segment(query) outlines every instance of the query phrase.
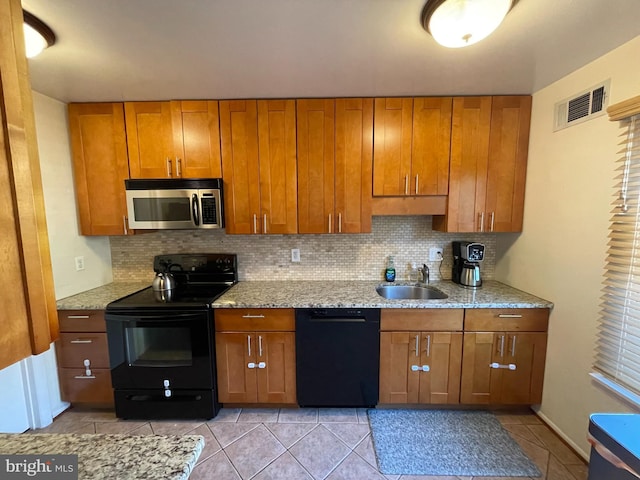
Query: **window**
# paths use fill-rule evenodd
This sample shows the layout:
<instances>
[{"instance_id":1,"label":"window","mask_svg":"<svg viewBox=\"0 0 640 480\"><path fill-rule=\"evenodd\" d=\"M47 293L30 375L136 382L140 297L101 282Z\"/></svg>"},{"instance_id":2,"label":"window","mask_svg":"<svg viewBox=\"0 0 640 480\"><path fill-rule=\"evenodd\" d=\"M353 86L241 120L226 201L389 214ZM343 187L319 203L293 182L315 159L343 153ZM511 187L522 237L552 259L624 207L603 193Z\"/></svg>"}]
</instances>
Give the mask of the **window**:
<instances>
[{"instance_id":1,"label":"window","mask_svg":"<svg viewBox=\"0 0 640 480\"><path fill-rule=\"evenodd\" d=\"M626 110L622 118L614 117L611 113L620 103L609 108L610 119L621 120L622 131L616 179L617 183L610 227L601 310L601 315L596 348L595 369L602 374L594 376L610 386L618 385L629 391L627 398L637 402L640 394L640 112ZM640 111L640 97L636 97L637 106Z\"/></svg>"}]
</instances>

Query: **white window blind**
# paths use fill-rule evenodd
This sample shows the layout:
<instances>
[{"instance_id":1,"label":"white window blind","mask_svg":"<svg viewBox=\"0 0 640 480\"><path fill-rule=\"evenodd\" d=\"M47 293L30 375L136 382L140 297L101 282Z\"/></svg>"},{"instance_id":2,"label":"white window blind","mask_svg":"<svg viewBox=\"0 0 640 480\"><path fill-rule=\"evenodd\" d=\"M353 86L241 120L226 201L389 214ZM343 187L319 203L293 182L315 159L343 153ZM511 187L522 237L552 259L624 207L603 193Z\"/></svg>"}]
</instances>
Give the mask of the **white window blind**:
<instances>
[{"instance_id":1,"label":"white window blind","mask_svg":"<svg viewBox=\"0 0 640 480\"><path fill-rule=\"evenodd\" d=\"M614 382L636 393L640 393L640 113L621 121L622 130L616 179L617 183L610 228L604 285L603 290L601 316L596 349L595 368Z\"/></svg>"}]
</instances>

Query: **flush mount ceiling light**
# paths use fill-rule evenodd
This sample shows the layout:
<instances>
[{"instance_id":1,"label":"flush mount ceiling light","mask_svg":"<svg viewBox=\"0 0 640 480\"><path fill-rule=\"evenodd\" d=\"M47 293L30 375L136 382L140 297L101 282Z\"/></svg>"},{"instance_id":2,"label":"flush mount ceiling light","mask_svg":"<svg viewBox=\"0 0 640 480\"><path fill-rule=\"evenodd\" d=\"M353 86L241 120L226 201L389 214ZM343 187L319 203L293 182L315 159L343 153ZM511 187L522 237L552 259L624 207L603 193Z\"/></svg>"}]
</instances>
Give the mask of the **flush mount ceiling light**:
<instances>
[{"instance_id":1,"label":"flush mount ceiling light","mask_svg":"<svg viewBox=\"0 0 640 480\"><path fill-rule=\"evenodd\" d=\"M471 45L485 38L493 32L500 24L513 5L518 0L428 0L422 11L422 25L434 38L438 43L446 47L457 48Z\"/></svg>"},{"instance_id":2,"label":"flush mount ceiling light","mask_svg":"<svg viewBox=\"0 0 640 480\"><path fill-rule=\"evenodd\" d=\"M56 38L54 33L46 24L36 17L28 12L23 10L24 22L24 30L26 53L27 58L31 58L34 57L40 53L46 48L52 46L55 42Z\"/></svg>"}]
</instances>

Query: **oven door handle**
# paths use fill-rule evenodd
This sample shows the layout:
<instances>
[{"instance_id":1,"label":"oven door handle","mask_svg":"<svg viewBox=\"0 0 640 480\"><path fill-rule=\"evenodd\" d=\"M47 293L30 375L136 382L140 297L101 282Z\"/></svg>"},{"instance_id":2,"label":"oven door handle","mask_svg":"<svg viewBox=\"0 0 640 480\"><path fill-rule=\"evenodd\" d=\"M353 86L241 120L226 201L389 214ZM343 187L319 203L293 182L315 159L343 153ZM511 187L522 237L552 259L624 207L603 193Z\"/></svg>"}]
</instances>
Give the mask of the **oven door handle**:
<instances>
[{"instance_id":1,"label":"oven door handle","mask_svg":"<svg viewBox=\"0 0 640 480\"><path fill-rule=\"evenodd\" d=\"M177 314L147 315L143 314L137 315L127 315L108 313L105 316L106 321L114 321L124 323L134 321L138 323L155 322L170 322L175 321L182 322L191 319L198 319L202 317L202 312L197 313Z\"/></svg>"}]
</instances>

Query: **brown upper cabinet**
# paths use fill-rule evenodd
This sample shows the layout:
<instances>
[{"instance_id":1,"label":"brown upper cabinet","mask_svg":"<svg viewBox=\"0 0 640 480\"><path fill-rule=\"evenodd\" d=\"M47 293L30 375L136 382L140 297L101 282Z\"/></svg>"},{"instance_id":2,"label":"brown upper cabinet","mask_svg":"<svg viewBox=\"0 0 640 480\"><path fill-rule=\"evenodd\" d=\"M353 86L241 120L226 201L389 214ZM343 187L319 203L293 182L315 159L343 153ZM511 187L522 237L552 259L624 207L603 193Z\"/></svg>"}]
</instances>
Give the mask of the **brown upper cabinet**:
<instances>
[{"instance_id":1,"label":"brown upper cabinet","mask_svg":"<svg viewBox=\"0 0 640 480\"><path fill-rule=\"evenodd\" d=\"M90 103L86 104L69 104L68 110L75 184L81 235L120 235L132 233L127 226L127 214L124 184L124 180L129 178L125 128L124 108L122 103Z\"/></svg>"},{"instance_id":2,"label":"brown upper cabinet","mask_svg":"<svg viewBox=\"0 0 640 480\"><path fill-rule=\"evenodd\" d=\"M522 230L522 223L531 108L531 96L498 96L494 97L462 97L453 99L453 111L449 194L446 216L434 216L432 229L450 232L518 232Z\"/></svg>"},{"instance_id":3,"label":"brown upper cabinet","mask_svg":"<svg viewBox=\"0 0 640 480\"><path fill-rule=\"evenodd\" d=\"M373 124L373 99L310 99L297 101L298 180L298 201L299 233L359 233L371 231L371 184Z\"/></svg>"},{"instance_id":4,"label":"brown upper cabinet","mask_svg":"<svg viewBox=\"0 0 640 480\"><path fill-rule=\"evenodd\" d=\"M449 178L449 161L452 109L452 97L447 97L421 98L375 98L375 106L373 184L373 196L414 196L447 195Z\"/></svg>"},{"instance_id":5,"label":"brown upper cabinet","mask_svg":"<svg viewBox=\"0 0 640 480\"><path fill-rule=\"evenodd\" d=\"M297 233L296 141L295 100L237 100L239 101L220 101L220 120L226 225L226 234L278 234Z\"/></svg>"},{"instance_id":6,"label":"brown upper cabinet","mask_svg":"<svg viewBox=\"0 0 640 480\"><path fill-rule=\"evenodd\" d=\"M218 105L218 101L173 101L169 102L125 102L127 142L131 178L221 178L221 168Z\"/></svg>"}]
</instances>

